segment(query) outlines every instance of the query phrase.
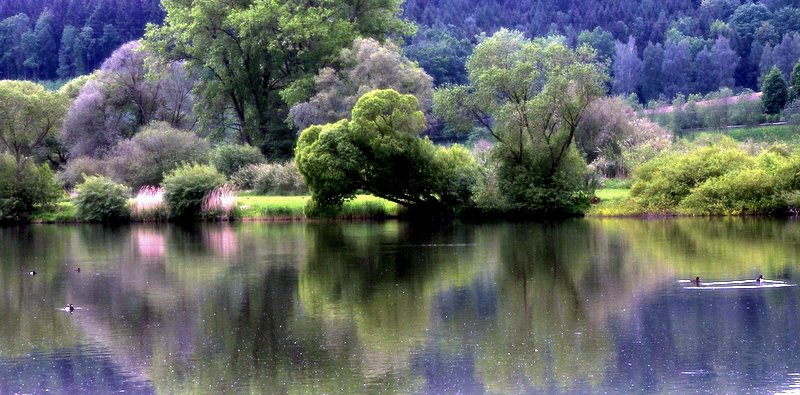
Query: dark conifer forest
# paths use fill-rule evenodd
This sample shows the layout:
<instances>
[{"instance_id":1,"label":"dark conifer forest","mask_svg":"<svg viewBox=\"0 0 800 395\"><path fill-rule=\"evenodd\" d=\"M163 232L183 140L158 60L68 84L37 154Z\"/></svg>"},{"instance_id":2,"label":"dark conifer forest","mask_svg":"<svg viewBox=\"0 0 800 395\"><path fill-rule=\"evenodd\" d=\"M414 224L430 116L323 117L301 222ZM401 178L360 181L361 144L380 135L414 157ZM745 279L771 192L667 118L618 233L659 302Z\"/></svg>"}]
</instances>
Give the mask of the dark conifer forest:
<instances>
[{"instance_id":1,"label":"dark conifer forest","mask_svg":"<svg viewBox=\"0 0 800 395\"><path fill-rule=\"evenodd\" d=\"M671 100L677 95L704 94L726 87L739 91L746 89L758 90L764 76L776 65L787 81L795 61L800 57L800 1L781 0L748 2L737 0L645 0L641 1L625 0L407 0L403 6L405 18L418 24L416 36L406 38L405 53L432 76L436 85L460 83L466 80L464 62L482 34L490 35L503 27L520 31L531 37L556 34L565 37L568 45L590 44L606 62L612 81L609 85L613 94L636 94L640 101ZM67 79L94 71L113 50L129 40L141 38L147 23L160 23L165 15L158 0L5 0L0 3L0 79L20 79L41 80Z\"/></svg>"}]
</instances>

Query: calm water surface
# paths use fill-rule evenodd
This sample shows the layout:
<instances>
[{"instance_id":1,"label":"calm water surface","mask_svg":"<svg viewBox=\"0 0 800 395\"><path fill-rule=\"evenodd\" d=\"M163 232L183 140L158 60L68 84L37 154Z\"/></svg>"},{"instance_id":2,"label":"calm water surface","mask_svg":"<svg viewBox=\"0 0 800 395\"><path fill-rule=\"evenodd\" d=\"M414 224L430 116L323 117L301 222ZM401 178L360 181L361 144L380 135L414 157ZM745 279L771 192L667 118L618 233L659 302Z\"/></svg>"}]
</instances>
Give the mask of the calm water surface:
<instances>
[{"instance_id":1,"label":"calm water surface","mask_svg":"<svg viewBox=\"0 0 800 395\"><path fill-rule=\"evenodd\" d=\"M800 290L793 286L710 289L699 290L678 280L701 276L703 283L755 278L758 274L790 284L800 283L800 221L749 219L705 220L683 219L657 220L592 219L546 224L435 225L401 223L251 223L183 228L169 225L110 228L99 226L36 226L0 229L0 393L416 393L789 393L800 389ZM73 314L59 310L70 302L79 308Z\"/></svg>"}]
</instances>

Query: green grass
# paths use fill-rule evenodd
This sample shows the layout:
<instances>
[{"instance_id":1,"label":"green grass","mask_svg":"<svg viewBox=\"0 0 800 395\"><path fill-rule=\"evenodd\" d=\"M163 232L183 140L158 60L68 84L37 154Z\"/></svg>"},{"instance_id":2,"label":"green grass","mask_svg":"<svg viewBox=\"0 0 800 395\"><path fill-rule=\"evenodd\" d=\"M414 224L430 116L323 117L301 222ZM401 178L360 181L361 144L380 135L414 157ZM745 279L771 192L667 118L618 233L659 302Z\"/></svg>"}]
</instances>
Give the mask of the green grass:
<instances>
[{"instance_id":1,"label":"green grass","mask_svg":"<svg viewBox=\"0 0 800 395\"><path fill-rule=\"evenodd\" d=\"M626 199L630 196L630 189L626 189L618 188L615 189L611 188L603 188L605 189L600 189L595 192L595 195L603 201L609 200Z\"/></svg>"},{"instance_id":2,"label":"green grass","mask_svg":"<svg viewBox=\"0 0 800 395\"><path fill-rule=\"evenodd\" d=\"M604 188L596 191L595 196L599 198L601 202L591 205L586 214L588 216L633 216L643 214L642 210L630 197L630 189L614 188Z\"/></svg>"},{"instance_id":3,"label":"green grass","mask_svg":"<svg viewBox=\"0 0 800 395\"><path fill-rule=\"evenodd\" d=\"M57 203L56 203L52 209L39 209L32 213L30 219L33 222L54 223L77 222L76 212L76 208L71 201L62 201Z\"/></svg>"},{"instance_id":4,"label":"green grass","mask_svg":"<svg viewBox=\"0 0 800 395\"><path fill-rule=\"evenodd\" d=\"M303 211L309 196L237 196L237 217L251 219L301 219L305 218ZM393 217L398 214L399 208L397 204L370 195L358 195L355 199L345 202L340 218L380 218Z\"/></svg>"},{"instance_id":5,"label":"green grass","mask_svg":"<svg viewBox=\"0 0 800 395\"><path fill-rule=\"evenodd\" d=\"M798 142L800 135L800 128L795 125L771 125L767 126L732 128L724 132L721 132L715 129L706 129L685 133L685 137L690 141L702 133L722 134L727 135L737 141L745 141L749 140L757 142L776 142L793 143Z\"/></svg>"}]
</instances>

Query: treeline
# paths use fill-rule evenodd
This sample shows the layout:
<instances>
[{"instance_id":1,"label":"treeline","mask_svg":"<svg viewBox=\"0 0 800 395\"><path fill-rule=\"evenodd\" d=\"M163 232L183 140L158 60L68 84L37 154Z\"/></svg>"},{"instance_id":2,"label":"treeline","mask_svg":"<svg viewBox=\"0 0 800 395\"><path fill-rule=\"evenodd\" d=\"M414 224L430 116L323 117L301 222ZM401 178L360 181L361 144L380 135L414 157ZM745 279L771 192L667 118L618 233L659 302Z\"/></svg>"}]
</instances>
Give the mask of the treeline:
<instances>
[{"instance_id":1,"label":"treeline","mask_svg":"<svg viewBox=\"0 0 800 395\"><path fill-rule=\"evenodd\" d=\"M142 37L147 22L160 23L164 16L159 0L5 0L0 3L0 79L26 79L39 80L66 79L92 72L121 44Z\"/></svg>"},{"instance_id":2,"label":"treeline","mask_svg":"<svg viewBox=\"0 0 800 395\"><path fill-rule=\"evenodd\" d=\"M726 87L758 90L763 76L776 65L788 81L791 68L800 56L800 5L791 1L766 1L750 2L735 0L676 1L586 0L523 0L514 2L451 0L407 0L404 6L405 16L419 24L421 33L410 42L408 55L431 73L437 84L464 80L464 68L454 66L445 73L438 72L442 65L458 63L453 61L462 57L460 47L465 40L474 44L482 32L491 33L505 27L521 31L530 37L558 34L565 36L570 45L588 44L595 48L600 58L607 60L612 78L610 85L614 94L636 94L643 103L659 99L669 101L678 94L707 93Z\"/></svg>"}]
</instances>

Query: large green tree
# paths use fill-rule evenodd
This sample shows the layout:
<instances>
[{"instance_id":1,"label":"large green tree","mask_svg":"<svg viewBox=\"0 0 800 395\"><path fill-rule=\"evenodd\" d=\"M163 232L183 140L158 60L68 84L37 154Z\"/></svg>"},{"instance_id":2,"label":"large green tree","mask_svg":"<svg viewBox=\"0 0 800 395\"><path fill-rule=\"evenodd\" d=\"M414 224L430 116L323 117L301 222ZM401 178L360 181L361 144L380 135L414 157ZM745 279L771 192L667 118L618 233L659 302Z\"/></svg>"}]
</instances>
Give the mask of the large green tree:
<instances>
[{"instance_id":1,"label":"large green tree","mask_svg":"<svg viewBox=\"0 0 800 395\"><path fill-rule=\"evenodd\" d=\"M497 174L500 190L509 210L538 214L574 213L586 200L584 180L585 163L579 158L573 143L576 132L586 109L592 102L604 94L607 77L602 66L595 59L594 51L587 46L572 50L558 38L527 40L522 33L502 30L478 45L468 61L467 70L471 85L450 87L438 90L434 96L434 110L454 127L468 129L479 125L496 139L493 154L498 164Z\"/></svg>"},{"instance_id":2,"label":"large green tree","mask_svg":"<svg viewBox=\"0 0 800 395\"><path fill-rule=\"evenodd\" d=\"M425 122L417 100L414 96L388 89L372 91L359 98L352 112L351 120L342 120L333 124L311 126L302 132L298 141L295 159L299 170L311 192L312 200L307 210L308 215L323 215L335 213L344 201L363 191L413 209L440 212L457 209L467 203L478 176L477 164L466 149L458 145L448 148L436 147L429 139L417 137L424 130Z\"/></svg>"},{"instance_id":3,"label":"large green tree","mask_svg":"<svg viewBox=\"0 0 800 395\"><path fill-rule=\"evenodd\" d=\"M318 70L332 62L342 48L349 46L357 36L385 38L387 34L407 32L412 26L399 19L401 0L320 0L314 1L284 0L163 0L163 6L167 13L162 27L148 26L147 43L171 60L186 60L191 65L203 70L198 89L206 125L235 131L240 142L259 146L270 157L288 157L292 152L294 136L286 121L289 106L308 98L313 87L313 77Z\"/></svg>"}]
</instances>

